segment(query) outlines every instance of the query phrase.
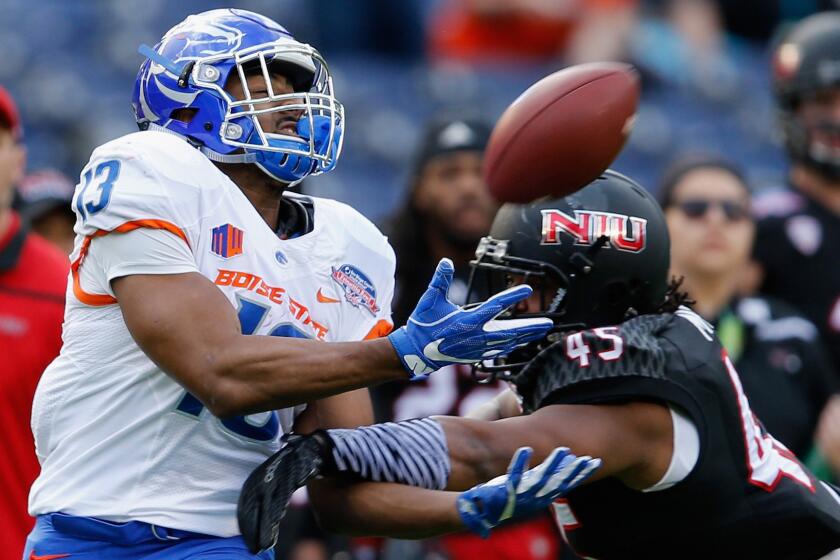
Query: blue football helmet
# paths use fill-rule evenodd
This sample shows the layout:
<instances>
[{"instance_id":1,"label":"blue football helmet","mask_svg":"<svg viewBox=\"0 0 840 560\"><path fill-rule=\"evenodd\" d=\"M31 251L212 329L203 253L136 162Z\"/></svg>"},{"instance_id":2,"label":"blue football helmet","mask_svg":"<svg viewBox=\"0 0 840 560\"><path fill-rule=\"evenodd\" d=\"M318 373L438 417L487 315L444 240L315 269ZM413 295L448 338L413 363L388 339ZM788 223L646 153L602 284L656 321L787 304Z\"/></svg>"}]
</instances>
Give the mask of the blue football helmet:
<instances>
[{"instance_id":1,"label":"blue football helmet","mask_svg":"<svg viewBox=\"0 0 840 560\"><path fill-rule=\"evenodd\" d=\"M309 176L327 172L334 168L343 146L344 108L334 95L332 78L324 58L309 45L296 41L286 29L270 19L250 11L235 9L218 9L190 16L167 32L154 49L143 45L139 51L147 57L139 69L131 101L140 129L162 128L184 136L213 161L228 163L254 163L265 173L283 183L294 184ZM296 122L296 135L265 132L257 117L268 113L286 113L278 119ZM270 76L274 71L284 75L292 85L294 93L274 93ZM262 75L267 93L254 98L245 77L256 73ZM244 99L235 99L224 89L230 80L239 80L244 93ZM172 118L174 112L181 109L193 110L193 115L189 122Z\"/></svg>"}]
</instances>

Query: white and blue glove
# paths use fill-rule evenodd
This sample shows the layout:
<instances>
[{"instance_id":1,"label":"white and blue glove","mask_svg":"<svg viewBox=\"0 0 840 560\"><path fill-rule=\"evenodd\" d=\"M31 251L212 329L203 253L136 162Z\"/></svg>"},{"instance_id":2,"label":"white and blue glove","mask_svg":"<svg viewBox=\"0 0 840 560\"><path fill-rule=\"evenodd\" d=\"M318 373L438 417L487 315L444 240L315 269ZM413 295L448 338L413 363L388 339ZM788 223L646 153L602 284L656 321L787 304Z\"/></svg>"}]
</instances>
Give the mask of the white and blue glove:
<instances>
[{"instance_id":1,"label":"white and blue glove","mask_svg":"<svg viewBox=\"0 0 840 560\"><path fill-rule=\"evenodd\" d=\"M513 457L507 473L484 484L478 485L460 494L457 500L458 513L466 526L483 538L487 538L491 530L505 520L536 512L548 507L554 500L578 486L600 467L601 461L587 456L577 457L564 447L556 448L544 462L530 470L526 470L532 453L532 448L524 447L518 449Z\"/></svg>"},{"instance_id":2,"label":"white and blue glove","mask_svg":"<svg viewBox=\"0 0 840 560\"><path fill-rule=\"evenodd\" d=\"M532 291L531 287L526 285L515 286L497 294L480 304L466 308L460 307L447 300L447 293L454 274L454 268L451 259L441 259L429 286L412 313L406 325L390 334L389 338L411 379L422 378L446 365L453 363L474 363L510 353L514 348L544 337L554 324L549 318L495 320L497 316L510 306L528 297Z\"/></svg>"}]
</instances>

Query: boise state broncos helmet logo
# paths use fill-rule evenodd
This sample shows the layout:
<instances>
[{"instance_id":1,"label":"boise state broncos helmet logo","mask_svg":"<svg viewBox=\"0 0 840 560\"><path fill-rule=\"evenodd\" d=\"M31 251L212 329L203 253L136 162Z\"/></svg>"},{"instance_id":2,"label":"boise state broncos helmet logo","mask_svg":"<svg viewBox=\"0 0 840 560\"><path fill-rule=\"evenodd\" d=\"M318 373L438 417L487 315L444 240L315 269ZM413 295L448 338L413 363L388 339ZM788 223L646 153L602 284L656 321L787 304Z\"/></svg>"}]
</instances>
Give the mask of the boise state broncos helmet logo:
<instances>
[{"instance_id":1,"label":"boise state broncos helmet logo","mask_svg":"<svg viewBox=\"0 0 840 560\"><path fill-rule=\"evenodd\" d=\"M196 16L190 16L183 22L170 30L162 39L158 51L176 62L194 60L213 55L232 52L241 47L243 35L241 30L207 18Z\"/></svg>"}]
</instances>

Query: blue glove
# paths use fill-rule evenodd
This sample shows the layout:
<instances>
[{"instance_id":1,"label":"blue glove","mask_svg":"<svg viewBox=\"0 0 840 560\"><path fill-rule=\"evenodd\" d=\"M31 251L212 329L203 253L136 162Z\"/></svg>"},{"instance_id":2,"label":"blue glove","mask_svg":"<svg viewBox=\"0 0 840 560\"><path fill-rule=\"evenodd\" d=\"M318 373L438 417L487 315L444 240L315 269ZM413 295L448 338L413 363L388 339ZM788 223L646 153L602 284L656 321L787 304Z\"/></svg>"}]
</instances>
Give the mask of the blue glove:
<instances>
[{"instance_id":1,"label":"blue glove","mask_svg":"<svg viewBox=\"0 0 840 560\"><path fill-rule=\"evenodd\" d=\"M429 286L409 318L407 324L389 335L389 339L412 380L422 378L448 364L455 363L474 363L510 353L514 348L544 337L554 324L547 318L495 320L497 316L510 306L528 297L533 290L528 285L520 285L501 292L482 303L468 308L460 307L447 300L447 293L453 277L454 269L451 259L441 259Z\"/></svg>"},{"instance_id":2,"label":"blue glove","mask_svg":"<svg viewBox=\"0 0 840 560\"><path fill-rule=\"evenodd\" d=\"M518 449L514 455L506 475L498 477L484 484L478 485L460 494L457 500L457 509L462 520L467 527L484 538L488 537L491 529L507 519L529 514L546 508L556 499L579 485L600 467L601 461L587 456L577 457L564 447L556 448L544 462L530 470L526 470L532 452L532 448L524 447Z\"/></svg>"}]
</instances>

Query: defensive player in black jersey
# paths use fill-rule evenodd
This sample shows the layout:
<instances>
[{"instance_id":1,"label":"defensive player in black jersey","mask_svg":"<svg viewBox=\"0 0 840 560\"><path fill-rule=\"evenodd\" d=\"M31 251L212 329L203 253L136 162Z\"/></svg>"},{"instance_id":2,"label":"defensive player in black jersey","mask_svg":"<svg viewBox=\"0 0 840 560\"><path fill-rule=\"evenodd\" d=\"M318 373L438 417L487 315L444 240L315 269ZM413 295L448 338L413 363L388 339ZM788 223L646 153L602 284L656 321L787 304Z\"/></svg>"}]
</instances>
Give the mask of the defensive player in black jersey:
<instances>
[{"instance_id":1,"label":"defensive player in black jersey","mask_svg":"<svg viewBox=\"0 0 840 560\"><path fill-rule=\"evenodd\" d=\"M779 42L773 57L774 88L791 165L789 179L791 190L763 197L756 205L760 217L754 255L763 275L762 292L779 297L797 306L820 329L822 337L832 354L836 369L840 369L840 267L837 262L840 251L840 13L833 11L810 16L798 23Z\"/></svg>"},{"instance_id":2,"label":"defensive player in black jersey","mask_svg":"<svg viewBox=\"0 0 840 560\"><path fill-rule=\"evenodd\" d=\"M285 501L293 483L304 483L319 473L326 478L309 484L316 505L325 493L344 507L320 512L330 528L355 533L419 536L468 528L481 532L485 516L493 514L485 504L459 499L457 512L438 508L444 490L459 490L503 473L508 459L518 446L529 445L539 460L560 444L603 459L602 467L585 483L552 505L563 535L579 555L594 558L733 558L816 559L840 547L840 499L835 489L819 481L787 449L766 432L751 411L734 366L708 323L683 305L685 297L674 283L668 284L669 239L663 215L655 200L632 180L610 171L569 197L502 207L487 238L478 246L473 282L495 279L507 283L528 282L537 288L531 298L510 313L515 317L551 317L558 328L547 339L484 369L512 380L525 414L491 421L444 417L344 430L325 430L298 438L258 469L246 484L240 504L240 524L246 539L278 500ZM414 452L412 442L420 428L444 433L446 445ZM516 414L510 393L491 406L499 417ZM423 488L408 488L399 484L346 482L348 478L405 483Z\"/></svg>"}]
</instances>

